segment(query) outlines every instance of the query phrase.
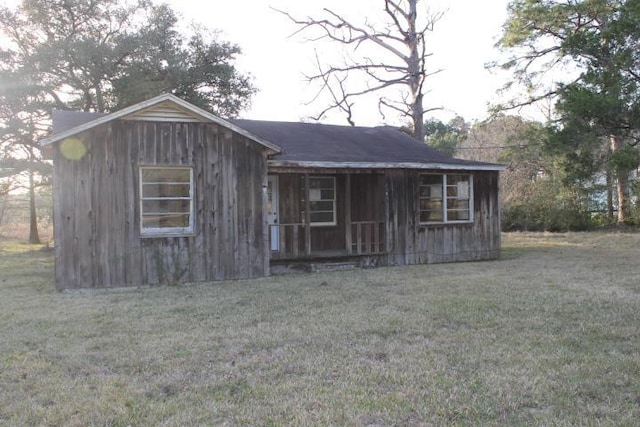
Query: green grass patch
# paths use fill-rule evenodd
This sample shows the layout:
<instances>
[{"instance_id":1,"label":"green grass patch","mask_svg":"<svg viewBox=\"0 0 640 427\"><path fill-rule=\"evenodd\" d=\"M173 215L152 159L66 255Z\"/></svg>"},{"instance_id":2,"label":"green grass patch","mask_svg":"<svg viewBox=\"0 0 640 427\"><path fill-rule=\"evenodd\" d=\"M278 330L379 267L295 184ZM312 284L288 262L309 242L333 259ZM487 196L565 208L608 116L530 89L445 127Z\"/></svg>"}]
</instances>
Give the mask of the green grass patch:
<instances>
[{"instance_id":1,"label":"green grass patch","mask_svg":"<svg viewBox=\"0 0 640 427\"><path fill-rule=\"evenodd\" d=\"M640 284L636 273L640 250L640 234L546 234L518 233L504 235L504 256L498 261L372 269L284 276L253 280L141 289L59 293L54 290L52 252L45 248L0 242L0 425L128 426L165 425L381 425L635 425L640 417Z\"/></svg>"}]
</instances>

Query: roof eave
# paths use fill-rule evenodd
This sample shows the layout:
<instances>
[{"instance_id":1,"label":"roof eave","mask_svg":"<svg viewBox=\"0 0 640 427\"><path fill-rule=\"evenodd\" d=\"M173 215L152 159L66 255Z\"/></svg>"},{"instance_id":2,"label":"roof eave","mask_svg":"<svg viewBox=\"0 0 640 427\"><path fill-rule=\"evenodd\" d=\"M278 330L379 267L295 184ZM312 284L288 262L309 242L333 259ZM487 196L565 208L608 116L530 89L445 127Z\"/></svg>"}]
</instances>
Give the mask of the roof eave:
<instances>
[{"instance_id":1,"label":"roof eave","mask_svg":"<svg viewBox=\"0 0 640 427\"><path fill-rule=\"evenodd\" d=\"M424 162L340 162L318 161L302 161L280 160L268 160L268 166L275 167L307 168L346 169L396 169L451 170L478 171L504 171L507 167L503 165L481 163L477 164L460 164L450 163Z\"/></svg>"}]
</instances>

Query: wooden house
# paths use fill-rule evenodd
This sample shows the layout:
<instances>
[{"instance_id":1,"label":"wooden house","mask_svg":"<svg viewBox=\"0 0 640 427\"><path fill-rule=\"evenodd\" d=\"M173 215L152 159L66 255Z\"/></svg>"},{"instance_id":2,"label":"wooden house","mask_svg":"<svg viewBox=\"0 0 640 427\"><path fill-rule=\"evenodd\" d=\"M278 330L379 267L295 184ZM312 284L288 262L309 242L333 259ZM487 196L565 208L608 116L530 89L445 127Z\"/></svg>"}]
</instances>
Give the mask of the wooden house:
<instances>
[{"instance_id":1,"label":"wooden house","mask_svg":"<svg viewBox=\"0 0 640 427\"><path fill-rule=\"evenodd\" d=\"M172 95L163 95L108 115L59 111L54 113L54 133L41 144L50 151L54 166L54 226L56 282L58 289L128 286L262 277L270 274L271 265L342 260L367 265L400 265L494 259L500 254L499 165L454 159L391 127L357 127L244 120L223 120Z\"/></svg>"}]
</instances>

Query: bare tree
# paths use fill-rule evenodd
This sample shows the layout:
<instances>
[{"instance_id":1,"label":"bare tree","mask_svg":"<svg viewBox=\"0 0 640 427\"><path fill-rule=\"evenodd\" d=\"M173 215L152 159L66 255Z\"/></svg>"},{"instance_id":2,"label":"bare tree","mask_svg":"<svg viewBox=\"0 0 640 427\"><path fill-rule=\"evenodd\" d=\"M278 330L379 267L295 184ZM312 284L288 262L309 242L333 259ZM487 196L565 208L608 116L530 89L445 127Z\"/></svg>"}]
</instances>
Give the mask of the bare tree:
<instances>
[{"instance_id":1,"label":"bare tree","mask_svg":"<svg viewBox=\"0 0 640 427\"><path fill-rule=\"evenodd\" d=\"M329 9L323 8L323 17L299 19L286 12L280 11L301 28L293 34L305 33L310 41L330 40L351 49L341 65L323 65L316 54L317 72L307 77L310 82L318 82L321 88L314 100L323 92L331 97L330 104L314 118L318 120L331 110L338 110L345 114L349 123L355 125L353 114L354 99L372 93L378 94L378 108L382 116L389 110L411 120L413 135L420 140L424 140L424 114L442 107L424 109L425 79L441 70L428 71L426 59L432 55L426 51L426 34L433 31L435 23L442 17L443 13L431 13L425 6L423 15L418 13L419 0L384 0L383 22L372 24L367 19L360 25ZM388 97L385 89L401 87L398 97ZM364 86L359 84L350 85L348 81L365 82Z\"/></svg>"}]
</instances>

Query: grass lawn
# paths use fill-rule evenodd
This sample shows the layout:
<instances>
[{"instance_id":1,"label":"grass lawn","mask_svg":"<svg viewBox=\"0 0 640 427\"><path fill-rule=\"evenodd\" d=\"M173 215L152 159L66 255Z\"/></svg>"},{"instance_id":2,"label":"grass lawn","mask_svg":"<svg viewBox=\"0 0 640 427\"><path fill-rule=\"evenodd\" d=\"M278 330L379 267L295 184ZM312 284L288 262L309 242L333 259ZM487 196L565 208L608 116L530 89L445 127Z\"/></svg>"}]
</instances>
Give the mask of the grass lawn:
<instances>
[{"instance_id":1,"label":"grass lawn","mask_svg":"<svg viewBox=\"0 0 640 427\"><path fill-rule=\"evenodd\" d=\"M0 425L94 426L279 425L423 426L430 425L639 425L640 409L640 234L505 234L503 257L499 261L386 268L283 276L256 280L130 290L59 293L54 290L52 252L8 242L0 243Z\"/></svg>"}]
</instances>

